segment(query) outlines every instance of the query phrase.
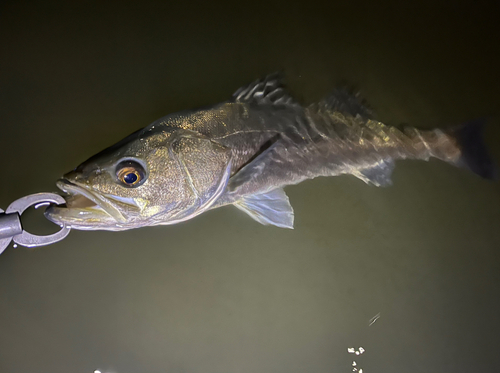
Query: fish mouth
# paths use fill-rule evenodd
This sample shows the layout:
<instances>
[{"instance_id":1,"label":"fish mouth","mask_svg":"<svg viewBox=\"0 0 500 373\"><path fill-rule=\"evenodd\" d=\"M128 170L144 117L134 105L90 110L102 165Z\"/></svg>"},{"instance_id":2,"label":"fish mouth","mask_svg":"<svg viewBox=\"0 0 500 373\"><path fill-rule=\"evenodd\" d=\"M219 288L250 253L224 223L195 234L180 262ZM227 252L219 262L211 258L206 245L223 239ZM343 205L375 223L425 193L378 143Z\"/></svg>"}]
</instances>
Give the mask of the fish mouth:
<instances>
[{"instance_id":1,"label":"fish mouth","mask_svg":"<svg viewBox=\"0 0 500 373\"><path fill-rule=\"evenodd\" d=\"M90 190L86 186L72 182L66 179L61 179L57 181L56 186L65 193L66 207L60 206L53 206L48 209L46 214L49 219L56 222L65 222L66 219L72 219L74 224L76 220L96 221L104 219L108 220L111 216L116 222L125 223L127 220L123 215L113 204L111 200L101 195Z\"/></svg>"}]
</instances>

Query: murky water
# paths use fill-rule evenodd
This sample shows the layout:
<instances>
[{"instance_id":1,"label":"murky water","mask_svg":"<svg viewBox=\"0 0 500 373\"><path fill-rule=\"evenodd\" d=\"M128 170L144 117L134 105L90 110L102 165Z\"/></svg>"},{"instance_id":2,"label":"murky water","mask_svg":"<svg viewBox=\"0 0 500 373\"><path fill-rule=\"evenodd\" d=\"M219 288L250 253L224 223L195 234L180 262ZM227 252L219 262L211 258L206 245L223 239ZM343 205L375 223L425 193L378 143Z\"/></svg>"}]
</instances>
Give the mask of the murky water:
<instances>
[{"instance_id":1,"label":"murky water","mask_svg":"<svg viewBox=\"0 0 500 373\"><path fill-rule=\"evenodd\" d=\"M182 224L123 232L72 232L64 242L40 249L8 248L0 257L0 372L101 372L124 373L151 372L351 372L356 368L365 372L492 372L499 364L500 186L438 161L398 163L392 188L373 188L352 177L322 178L286 188L296 215L295 231L261 226L236 209L228 207L212 211ZM382 121L426 127L453 125L478 117L489 117L486 140L495 159L500 162L498 9L486 5L416 6L411 8L322 6L306 1L302 5L260 6L240 2L230 7L203 4L180 7L125 8L112 5L95 9L87 1L71 8L60 6L42 7L4 6L1 13L0 103L2 178L0 208L17 198L40 191L55 191L55 179L89 156L167 113L222 101L240 86L276 70L285 70L292 92L306 103L319 98L340 81L359 87ZM31 214L26 223L34 232L53 229L39 215Z\"/></svg>"}]
</instances>

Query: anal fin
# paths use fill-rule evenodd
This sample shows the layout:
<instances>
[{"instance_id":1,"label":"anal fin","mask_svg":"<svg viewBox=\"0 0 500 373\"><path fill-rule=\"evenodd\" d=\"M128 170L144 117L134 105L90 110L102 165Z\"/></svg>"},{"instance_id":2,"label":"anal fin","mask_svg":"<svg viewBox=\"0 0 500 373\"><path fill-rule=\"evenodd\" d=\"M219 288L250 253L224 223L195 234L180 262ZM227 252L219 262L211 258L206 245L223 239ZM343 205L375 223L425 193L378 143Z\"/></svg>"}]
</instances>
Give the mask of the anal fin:
<instances>
[{"instance_id":1,"label":"anal fin","mask_svg":"<svg viewBox=\"0 0 500 373\"><path fill-rule=\"evenodd\" d=\"M360 170L353 173L353 175L364 181L365 183L384 187L392 185L392 179L391 181L392 172L394 168L394 161L390 160L382 160L369 167Z\"/></svg>"},{"instance_id":2,"label":"anal fin","mask_svg":"<svg viewBox=\"0 0 500 373\"><path fill-rule=\"evenodd\" d=\"M278 188L267 193L247 196L235 203L234 206L248 214L255 220L264 225L274 225L279 227L293 229L294 215L292 206L290 205L288 197L282 189Z\"/></svg>"}]
</instances>

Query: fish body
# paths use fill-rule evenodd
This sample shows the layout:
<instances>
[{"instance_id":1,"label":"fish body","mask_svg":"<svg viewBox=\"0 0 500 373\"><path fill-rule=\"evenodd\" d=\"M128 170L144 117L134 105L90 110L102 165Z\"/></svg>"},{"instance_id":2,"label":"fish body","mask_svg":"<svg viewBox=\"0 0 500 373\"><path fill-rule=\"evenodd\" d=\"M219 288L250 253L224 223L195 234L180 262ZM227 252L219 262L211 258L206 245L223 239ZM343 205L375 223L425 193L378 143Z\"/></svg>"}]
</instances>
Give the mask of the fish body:
<instances>
[{"instance_id":1,"label":"fish body","mask_svg":"<svg viewBox=\"0 0 500 373\"><path fill-rule=\"evenodd\" d=\"M481 142L479 124L472 124L448 131L438 129L422 131L412 127L397 128L378 122L357 97L339 89L320 102L304 107L293 99L285 90L278 75L271 75L238 90L230 100L210 107L171 114L154 122L91 158L63 177L56 185L68 194L66 207L50 207L45 215L54 222L85 230L124 230L146 226L174 224L194 217L210 209L233 204L261 223L293 228L293 210L282 187L320 176L354 175L365 182L378 186L389 186L395 161L402 159L427 159L434 157L458 166L466 166L487 179L494 176L494 168Z\"/></svg>"}]
</instances>

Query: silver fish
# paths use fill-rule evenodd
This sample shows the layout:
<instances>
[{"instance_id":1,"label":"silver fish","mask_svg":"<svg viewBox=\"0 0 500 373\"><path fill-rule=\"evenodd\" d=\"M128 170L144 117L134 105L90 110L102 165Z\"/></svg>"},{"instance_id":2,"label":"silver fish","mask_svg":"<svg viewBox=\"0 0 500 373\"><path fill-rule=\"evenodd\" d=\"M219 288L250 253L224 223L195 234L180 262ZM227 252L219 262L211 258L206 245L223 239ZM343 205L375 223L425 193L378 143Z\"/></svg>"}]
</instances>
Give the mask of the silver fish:
<instances>
[{"instance_id":1,"label":"silver fish","mask_svg":"<svg viewBox=\"0 0 500 373\"><path fill-rule=\"evenodd\" d=\"M449 130L421 130L411 127L398 128L386 125L377 120L358 98L339 89L320 102L304 107L287 93L278 74L273 74L238 90L230 100L207 108L171 114L156 121L89 159L58 181L57 186L66 194L66 207L53 206L47 209L46 216L55 223L64 223L75 229L119 231L147 226L175 224L192 218L210 209L232 204L247 213L258 222L293 229L293 210L282 187L320 176L353 175L367 183L379 186L391 185L391 174L397 159L427 159L434 157L457 166L465 166L484 178L494 178L495 170L481 140L481 124L473 123Z\"/></svg>"}]
</instances>

